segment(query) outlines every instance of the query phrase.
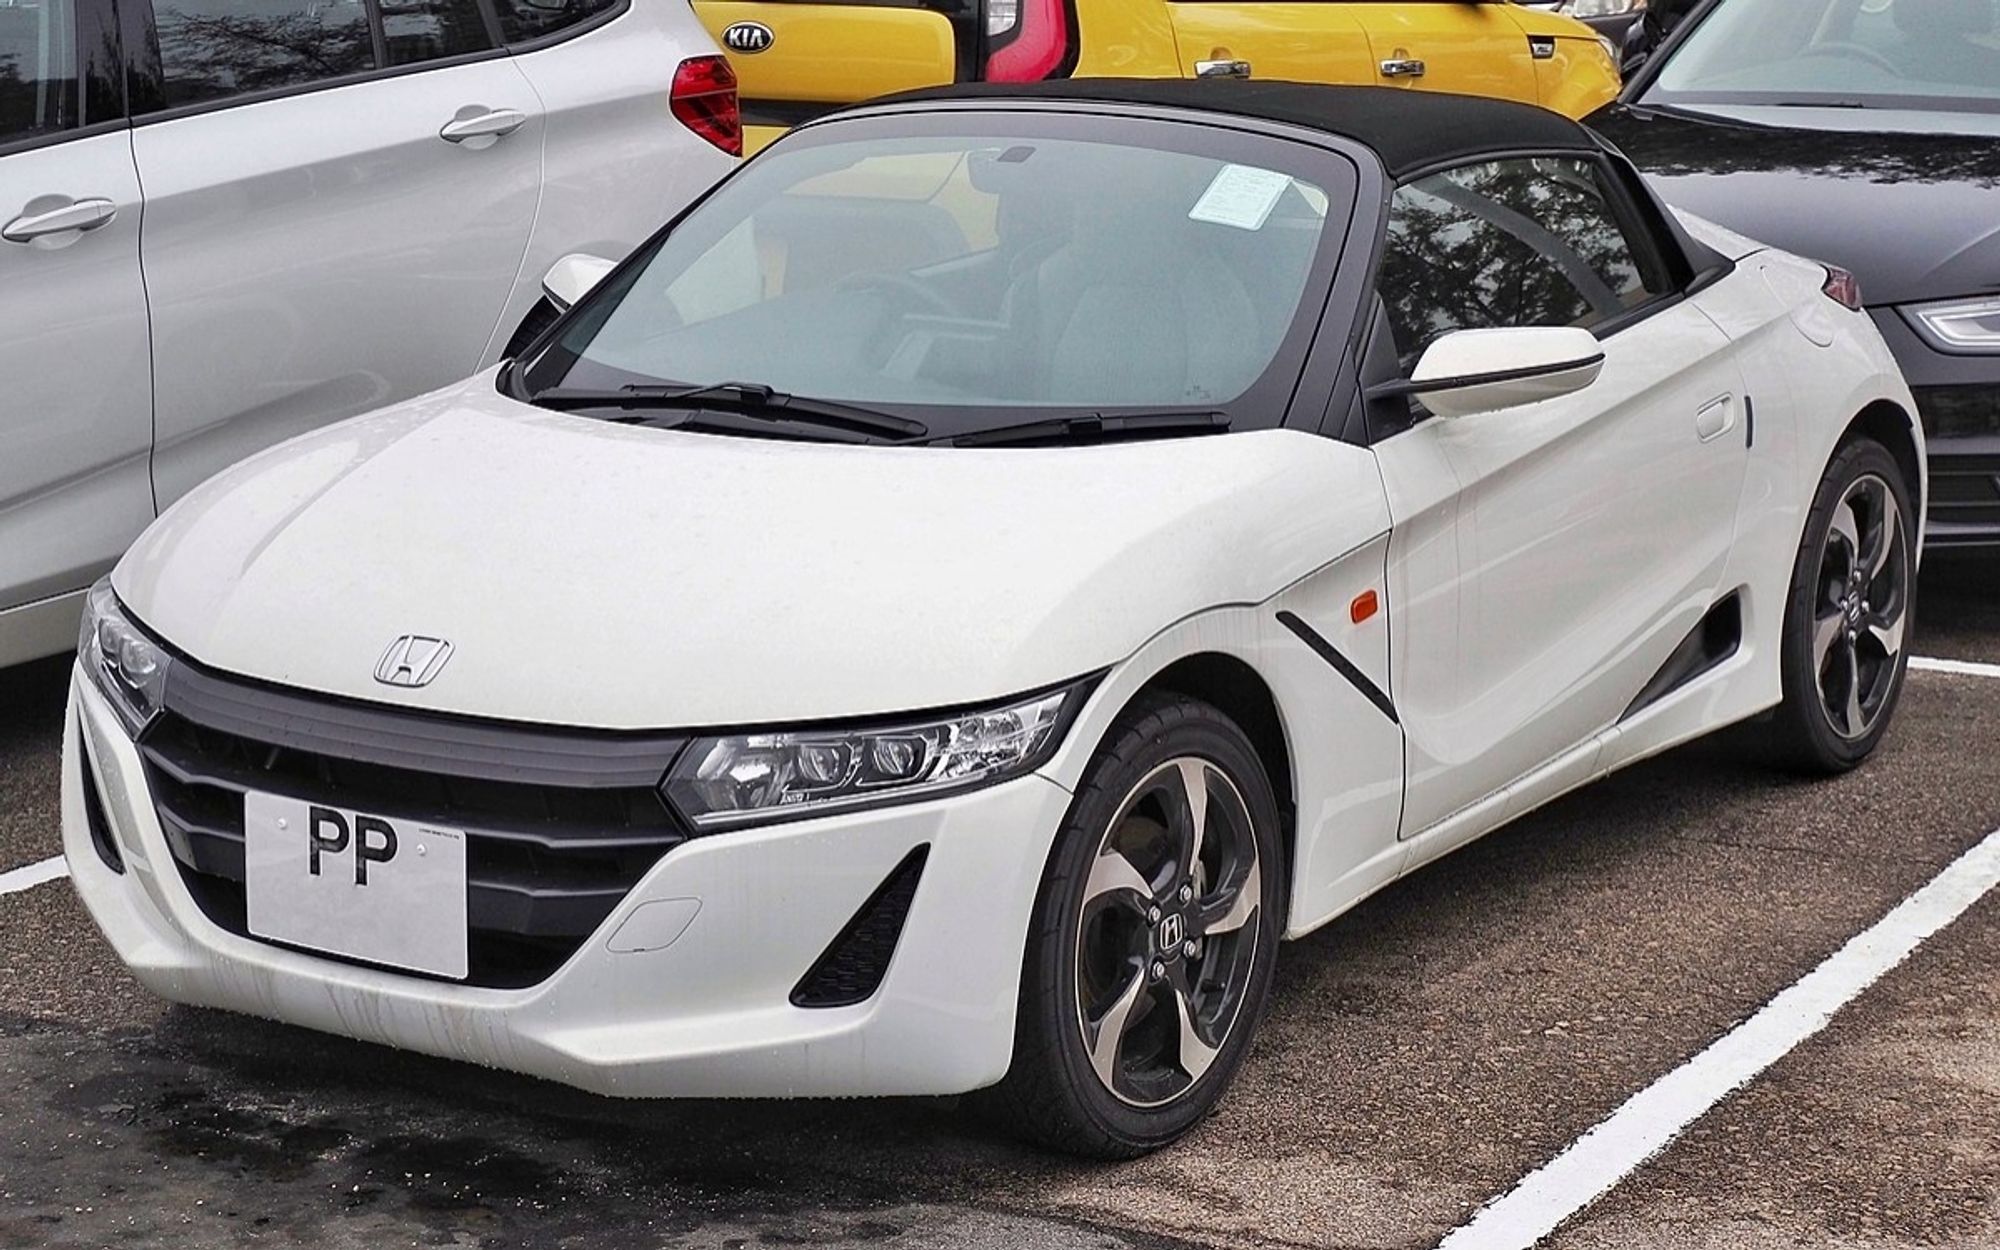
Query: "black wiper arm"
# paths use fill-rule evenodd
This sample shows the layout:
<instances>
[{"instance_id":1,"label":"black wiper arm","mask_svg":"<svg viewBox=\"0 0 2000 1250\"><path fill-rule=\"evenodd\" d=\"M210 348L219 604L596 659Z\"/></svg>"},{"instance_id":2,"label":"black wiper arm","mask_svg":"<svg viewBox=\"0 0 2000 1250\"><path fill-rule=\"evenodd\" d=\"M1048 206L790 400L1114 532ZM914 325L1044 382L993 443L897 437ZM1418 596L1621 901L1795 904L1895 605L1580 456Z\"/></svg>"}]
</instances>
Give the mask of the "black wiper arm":
<instances>
[{"instance_id":1,"label":"black wiper arm","mask_svg":"<svg viewBox=\"0 0 2000 1250\"><path fill-rule=\"evenodd\" d=\"M1104 442L1204 435L1227 432L1231 423L1226 413L1212 412L1171 412L1106 416L1091 414L1056 417L976 431L955 437L950 441L957 447L1048 445L1078 442Z\"/></svg>"},{"instance_id":2,"label":"black wiper arm","mask_svg":"<svg viewBox=\"0 0 2000 1250\"><path fill-rule=\"evenodd\" d=\"M929 433L924 423L863 406L790 394L759 384L730 382L711 385L677 387L634 385L611 391L555 387L535 394L528 402L557 410L613 408L653 411L687 408L713 407L746 416L856 431L895 440L917 440Z\"/></svg>"}]
</instances>

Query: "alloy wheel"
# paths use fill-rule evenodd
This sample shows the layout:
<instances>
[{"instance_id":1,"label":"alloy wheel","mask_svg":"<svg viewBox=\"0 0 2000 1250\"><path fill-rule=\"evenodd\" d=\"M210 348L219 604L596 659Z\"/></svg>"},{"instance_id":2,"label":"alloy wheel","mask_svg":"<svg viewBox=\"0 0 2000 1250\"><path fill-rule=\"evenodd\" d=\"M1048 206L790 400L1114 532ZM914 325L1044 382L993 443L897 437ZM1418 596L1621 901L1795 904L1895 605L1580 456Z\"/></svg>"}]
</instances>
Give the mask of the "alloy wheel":
<instances>
[{"instance_id":1,"label":"alloy wheel","mask_svg":"<svg viewBox=\"0 0 2000 1250\"><path fill-rule=\"evenodd\" d=\"M1098 844L1083 894L1076 952L1077 1023L1091 1067L1107 1091L1128 1105L1144 1108L1169 1104L1195 1086L1217 1058L1240 1021L1253 980L1263 888L1263 867L1249 810L1235 783L1211 761L1189 756L1170 760L1150 772L1124 799Z\"/></svg>"},{"instance_id":2,"label":"alloy wheel","mask_svg":"<svg viewBox=\"0 0 2000 1250\"><path fill-rule=\"evenodd\" d=\"M1833 731L1847 741L1862 739L1876 727L1893 696L1900 674L1911 595L1912 574L1909 537L1895 496L1885 479L1871 473L1854 480L1835 509L1824 545L1813 608L1812 658L1823 711Z\"/></svg>"}]
</instances>

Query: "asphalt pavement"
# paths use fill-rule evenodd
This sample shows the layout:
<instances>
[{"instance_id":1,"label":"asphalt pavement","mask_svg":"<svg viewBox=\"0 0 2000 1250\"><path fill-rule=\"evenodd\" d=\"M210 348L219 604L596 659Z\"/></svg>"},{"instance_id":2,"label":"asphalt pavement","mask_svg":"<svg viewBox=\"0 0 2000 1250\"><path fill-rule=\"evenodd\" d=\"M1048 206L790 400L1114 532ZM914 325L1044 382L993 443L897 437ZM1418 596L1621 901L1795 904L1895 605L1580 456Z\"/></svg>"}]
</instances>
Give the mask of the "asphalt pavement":
<instances>
[{"instance_id":1,"label":"asphalt pavement","mask_svg":"<svg viewBox=\"0 0 2000 1250\"><path fill-rule=\"evenodd\" d=\"M1404 881L1281 956L1276 999L1251 1059L1222 1111L1179 1148L1115 1168L1051 1158L1008 1144L947 1100L797 1103L630 1103L152 999L111 958L63 881L0 897L0 1248L125 1245L593 1247L1429 1247L1620 1105L1755 1011L2000 825L2000 678L1914 673L1895 732L1874 764L1835 782L1797 782L1746 762L1740 734L1696 744L1577 794ZM1559 1250L2000 1247L2000 896L1990 896L1552 1238ZM57 754L66 663L0 672L0 872L57 854ZM1924 578L1917 653L2000 665L2000 561L1933 560Z\"/></svg>"}]
</instances>

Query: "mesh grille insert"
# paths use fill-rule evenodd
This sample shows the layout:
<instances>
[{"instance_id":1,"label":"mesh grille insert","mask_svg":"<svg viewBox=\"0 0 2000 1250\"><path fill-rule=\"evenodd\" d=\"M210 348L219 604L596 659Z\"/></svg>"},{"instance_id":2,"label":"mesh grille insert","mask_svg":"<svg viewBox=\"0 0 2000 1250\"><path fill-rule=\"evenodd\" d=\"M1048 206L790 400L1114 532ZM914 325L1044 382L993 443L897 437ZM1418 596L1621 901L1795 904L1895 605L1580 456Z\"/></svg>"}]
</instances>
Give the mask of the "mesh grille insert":
<instances>
[{"instance_id":1,"label":"mesh grille insert","mask_svg":"<svg viewBox=\"0 0 2000 1250\"><path fill-rule=\"evenodd\" d=\"M792 1004L804 1008L832 1008L858 1004L872 998L883 982L916 893L929 850L928 843L911 850L858 911L791 993Z\"/></svg>"}]
</instances>

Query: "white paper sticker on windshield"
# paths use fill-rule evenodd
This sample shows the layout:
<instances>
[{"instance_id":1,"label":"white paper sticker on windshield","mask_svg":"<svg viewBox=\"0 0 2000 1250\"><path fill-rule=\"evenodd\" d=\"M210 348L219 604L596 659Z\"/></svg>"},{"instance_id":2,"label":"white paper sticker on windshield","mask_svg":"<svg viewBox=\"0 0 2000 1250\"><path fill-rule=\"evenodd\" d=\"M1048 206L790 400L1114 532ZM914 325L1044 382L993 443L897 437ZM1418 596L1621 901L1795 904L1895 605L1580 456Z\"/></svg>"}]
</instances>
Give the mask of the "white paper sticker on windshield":
<instances>
[{"instance_id":1,"label":"white paper sticker on windshield","mask_svg":"<svg viewBox=\"0 0 2000 1250\"><path fill-rule=\"evenodd\" d=\"M1292 180L1289 175L1260 168L1231 164L1221 169L1189 214L1191 220L1215 223L1253 231L1261 229Z\"/></svg>"}]
</instances>

